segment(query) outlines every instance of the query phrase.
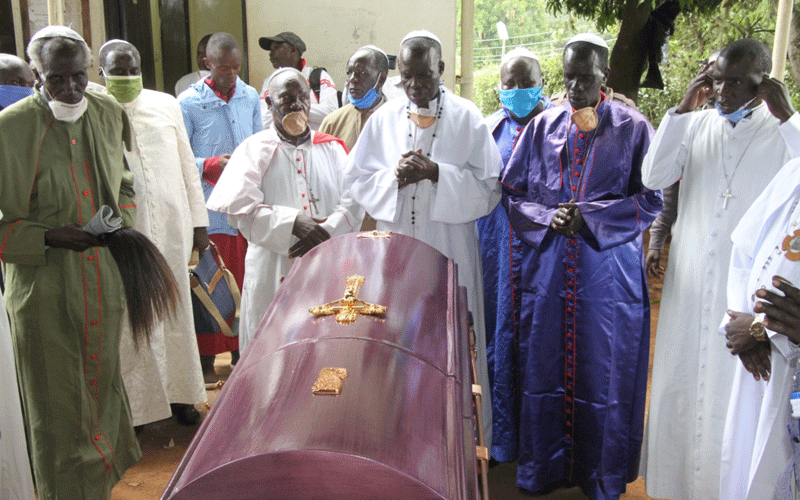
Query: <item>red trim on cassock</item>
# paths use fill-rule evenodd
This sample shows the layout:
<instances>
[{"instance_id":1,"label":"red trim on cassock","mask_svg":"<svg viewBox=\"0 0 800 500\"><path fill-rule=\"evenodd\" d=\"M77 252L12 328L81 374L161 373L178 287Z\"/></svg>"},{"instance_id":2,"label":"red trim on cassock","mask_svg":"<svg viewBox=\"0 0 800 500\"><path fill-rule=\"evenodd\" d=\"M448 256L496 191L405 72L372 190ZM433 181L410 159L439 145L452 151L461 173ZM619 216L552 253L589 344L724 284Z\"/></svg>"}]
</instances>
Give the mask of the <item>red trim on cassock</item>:
<instances>
[{"instance_id":1,"label":"red trim on cassock","mask_svg":"<svg viewBox=\"0 0 800 500\"><path fill-rule=\"evenodd\" d=\"M0 261L5 262L4 254L4 250L10 233L15 226L20 222L23 220L19 219L10 225L10 226L7 231L2 243L2 246L0 246Z\"/></svg>"},{"instance_id":2,"label":"red trim on cassock","mask_svg":"<svg viewBox=\"0 0 800 500\"><path fill-rule=\"evenodd\" d=\"M499 181L500 184L510 190L521 193L525 193L525 191L517 189L506 184L501 181Z\"/></svg>"},{"instance_id":3,"label":"red trim on cassock","mask_svg":"<svg viewBox=\"0 0 800 500\"><path fill-rule=\"evenodd\" d=\"M135 204L130 204L126 205L120 205L119 208L122 209L132 208L136 208L138 206Z\"/></svg>"},{"instance_id":4,"label":"red trim on cassock","mask_svg":"<svg viewBox=\"0 0 800 500\"><path fill-rule=\"evenodd\" d=\"M213 186L215 186L221 175L223 170L220 166L220 156L214 156L216 157L205 158L203 165L203 173L202 177L204 181Z\"/></svg>"},{"instance_id":5,"label":"red trim on cassock","mask_svg":"<svg viewBox=\"0 0 800 500\"><path fill-rule=\"evenodd\" d=\"M313 136L312 144L321 144L331 142L336 142L340 144L348 155L349 151L345 143L340 139L334 136L325 133L315 132Z\"/></svg>"}]
</instances>

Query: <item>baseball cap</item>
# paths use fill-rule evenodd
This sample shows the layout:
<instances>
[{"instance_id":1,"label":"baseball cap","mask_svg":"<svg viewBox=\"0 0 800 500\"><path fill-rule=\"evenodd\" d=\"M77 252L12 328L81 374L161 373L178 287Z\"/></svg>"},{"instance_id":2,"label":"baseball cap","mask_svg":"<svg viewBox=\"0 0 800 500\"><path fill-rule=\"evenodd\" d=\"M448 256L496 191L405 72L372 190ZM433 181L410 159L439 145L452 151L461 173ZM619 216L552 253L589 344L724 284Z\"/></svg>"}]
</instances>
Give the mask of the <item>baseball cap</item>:
<instances>
[{"instance_id":1,"label":"baseball cap","mask_svg":"<svg viewBox=\"0 0 800 500\"><path fill-rule=\"evenodd\" d=\"M304 53L306 50L306 45L298 35L292 32L283 32L271 37L261 37L259 40L260 47L265 50L270 50L271 44L274 42L287 42L296 48L300 54Z\"/></svg>"}]
</instances>

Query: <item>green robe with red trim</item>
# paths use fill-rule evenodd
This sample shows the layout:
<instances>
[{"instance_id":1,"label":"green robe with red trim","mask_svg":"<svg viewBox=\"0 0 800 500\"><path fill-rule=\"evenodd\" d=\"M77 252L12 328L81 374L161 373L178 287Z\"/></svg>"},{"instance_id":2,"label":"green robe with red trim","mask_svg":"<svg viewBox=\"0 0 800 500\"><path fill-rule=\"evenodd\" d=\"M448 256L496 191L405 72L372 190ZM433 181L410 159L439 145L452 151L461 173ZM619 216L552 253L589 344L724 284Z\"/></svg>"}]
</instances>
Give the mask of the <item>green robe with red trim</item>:
<instances>
[{"instance_id":1,"label":"green robe with red trim","mask_svg":"<svg viewBox=\"0 0 800 500\"><path fill-rule=\"evenodd\" d=\"M142 457L131 423L130 409L120 373L118 345L125 301L118 268L107 247L95 247L82 252L44 246L44 231L72 224L85 224L101 205L109 205L128 227L134 221L133 178L123 157L124 143L129 143L130 129L124 110L110 97L87 91L88 109L74 124L55 120L46 101L37 93L0 112L0 259L4 264L7 309L10 317L35 479L40 499L109 499L111 490L127 468Z\"/></svg>"}]
</instances>

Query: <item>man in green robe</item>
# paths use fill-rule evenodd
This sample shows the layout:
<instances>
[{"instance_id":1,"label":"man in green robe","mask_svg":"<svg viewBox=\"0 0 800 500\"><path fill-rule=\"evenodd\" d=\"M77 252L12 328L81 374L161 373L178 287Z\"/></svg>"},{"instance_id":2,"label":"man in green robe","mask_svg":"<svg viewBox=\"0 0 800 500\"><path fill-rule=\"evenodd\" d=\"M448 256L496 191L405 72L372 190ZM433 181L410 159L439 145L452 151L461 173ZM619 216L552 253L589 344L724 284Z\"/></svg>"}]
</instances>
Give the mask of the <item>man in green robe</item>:
<instances>
[{"instance_id":1,"label":"man in green robe","mask_svg":"<svg viewBox=\"0 0 800 500\"><path fill-rule=\"evenodd\" d=\"M40 499L106 499L127 468L140 459L141 453L132 427L129 407L120 372L118 344L125 303L120 275L110 251L96 238L81 229L102 205L108 205L129 227L134 219L133 180L123 157L123 143L131 134L124 111L111 97L85 91L88 81L86 70L91 64L91 52L81 37L67 27L49 26L33 36L27 51L40 84L35 93L0 115L0 255L6 278L6 305L10 317L37 491Z\"/></svg>"}]
</instances>

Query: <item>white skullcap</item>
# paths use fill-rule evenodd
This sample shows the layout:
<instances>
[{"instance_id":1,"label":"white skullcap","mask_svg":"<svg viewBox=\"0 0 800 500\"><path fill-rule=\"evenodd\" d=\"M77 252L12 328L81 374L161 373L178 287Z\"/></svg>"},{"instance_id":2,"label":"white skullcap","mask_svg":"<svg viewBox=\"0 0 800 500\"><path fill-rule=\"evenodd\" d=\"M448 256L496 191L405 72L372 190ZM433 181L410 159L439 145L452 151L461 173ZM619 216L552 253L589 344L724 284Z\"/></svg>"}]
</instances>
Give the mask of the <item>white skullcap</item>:
<instances>
[{"instance_id":1,"label":"white skullcap","mask_svg":"<svg viewBox=\"0 0 800 500\"><path fill-rule=\"evenodd\" d=\"M51 25L41 29L34 34L30 41L32 42L39 39L44 39L60 37L72 39L80 42L86 45L85 40L76 32L69 27L58 25Z\"/></svg>"},{"instance_id":2,"label":"white skullcap","mask_svg":"<svg viewBox=\"0 0 800 500\"><path fill-rule=\"evenodd\" d=\"M525 57L533 59L539 63L539 58L532 52L526 48L522 47L516 47L505 54L502 58L501 65L507 61L513 58L518 57Z\"/></svg>"},{"instance_id":3,"label":"white skullcap","mask_svg":"<svg viewBox=\"0 0 800 500\"><path fill-rule=\"evenodd\" d=\"M386 52L374 45L367 45L362 47L358 50L364 50L366 49L376 51L383 55L386 59L388 63L389 62L389 58Z\"/></svg>"},{"instance_id":4,"label":"white skullcap","mask_svg":"<svg viewBox=\"0 0 800 500\"><path fill-rule=\"evenodd\" d=\"M608 50L609 48L605 40L601 37L595 34L588 33L584 33L575 36L569 40L566 46L570 45L577 42L585 42Z\"/></svg>"},{"instance_id":5,"label":"white skullcap","mask_svg":"<svg viewBox=\"0 0 800 500\"><path fill-rule=\"evenodd\" d=\"M268 90L272 80L278 75L285 72L292 72L296 74L302 81L307 81L300 71L293 67L287 67L283 67L276 70L270 75L267 81L267 88Z\"/></svg>"},{"instance_id":6,"label":"white skullcap","mask_svg":"<svg viewBox=\"0 0 800 500\"><path fill-rule=\"evenodd\" d=\"M122 43L129 45L133 45L128 42L124 40L118 39L111 39L107 41L100 47L99 52L102 52L105 47L111 44Z\"/></svg>"},{"instance_id":7,"label":"white skullcap","mask_svg":"<svg viewBox=\"0 0 800 500\"><path fill-rule=\"evenodd\" d=\"M408 40L412 38L425 38L433 40L437 42L441 47L441 41L436 35L429 31L425 30L416 30L408 33L401 41L401 46Z\"/></svg>"}]
</instances>

